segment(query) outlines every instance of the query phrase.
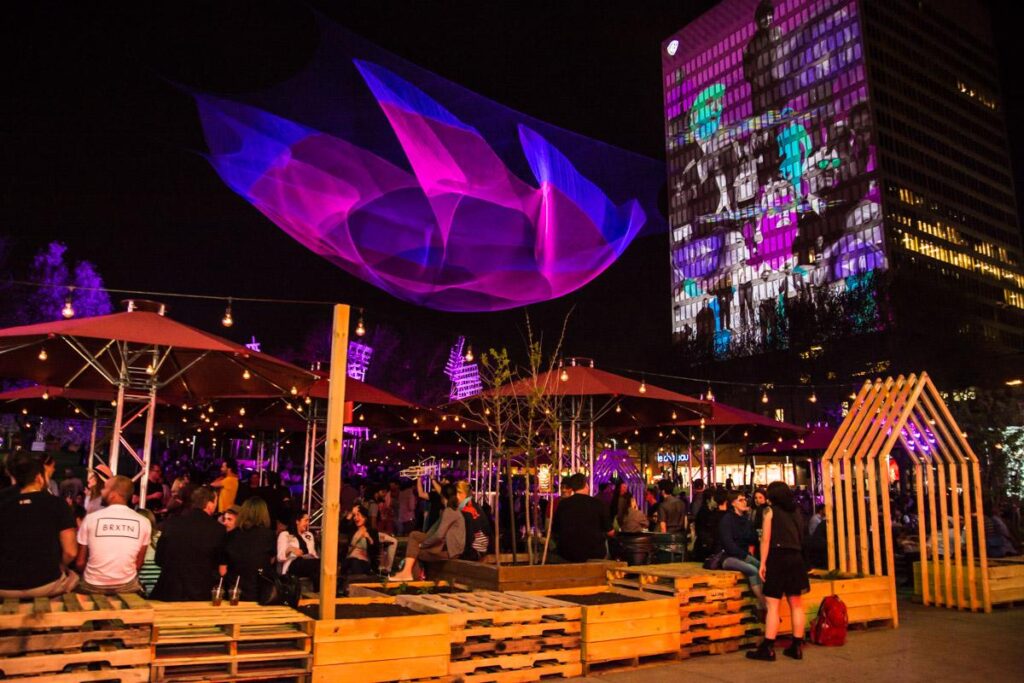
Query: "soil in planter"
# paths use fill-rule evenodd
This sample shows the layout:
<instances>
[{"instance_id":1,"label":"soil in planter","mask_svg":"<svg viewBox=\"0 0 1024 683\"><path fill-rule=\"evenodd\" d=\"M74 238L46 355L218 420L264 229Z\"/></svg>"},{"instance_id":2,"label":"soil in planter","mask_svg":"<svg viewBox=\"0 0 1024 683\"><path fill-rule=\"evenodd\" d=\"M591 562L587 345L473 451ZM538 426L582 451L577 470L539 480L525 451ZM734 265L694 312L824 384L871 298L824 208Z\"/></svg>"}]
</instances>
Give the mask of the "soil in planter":
<instances>
[{"instance_id":1,"label":"soil in planter","mask_svg":"<svg viewBox=\"0 0 1024 683\"><path fill-rule=\"evenodd\" d=\"M585 594L548 595L549 598L587 606L603 605L621 603L638 602L643 601L639 598L611 592L601 592L603 593Z\"/></svg>"},{"instance_id":2,"label":"soil in planter","mask_svg":"<svg viewBox=\"0 0 1024 683\"><path fill-rule=\"evenodd\" d=\"M336 619L356 619L386 617L409 616L419 615L420 613L399 605L380 603L369 603L367 604L346 604L336 605ZM319 605L307 605L299 608L299 611L313 618L318 618Z\"/></svg>"},{"instance_id":3,"label":"soil in planter","mask_svg":"<svg viewBox=\"0 0 1024 683\"><path fill-rule=\"evenodd\" d=\"M423 587L411 586L404 587L400 586L391 586L385 589L380 587L375 589L390 596L409 595L428 595L464 593L469 591L448 586L429 587L425 591Z\"/></svg>"}]
</instances>

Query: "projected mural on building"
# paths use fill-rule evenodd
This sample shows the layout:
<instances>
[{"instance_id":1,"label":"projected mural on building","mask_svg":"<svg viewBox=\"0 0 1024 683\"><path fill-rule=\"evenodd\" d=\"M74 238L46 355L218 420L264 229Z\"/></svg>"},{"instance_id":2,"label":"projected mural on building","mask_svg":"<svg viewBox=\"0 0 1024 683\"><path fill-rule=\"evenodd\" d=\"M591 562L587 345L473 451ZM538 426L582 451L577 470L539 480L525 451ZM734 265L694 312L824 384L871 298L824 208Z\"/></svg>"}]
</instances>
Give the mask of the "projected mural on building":
<instances>
[{"instance_id":1,"label":"projected mural on building","mask_svg":"<svg viewBox=\"0 0 1024 683\"><path fill-rule=\"evenodd\" d=\"M866 331L879 323L867 291L877 270L886 268L879 191L875 181L875 152L856 2L849 0L793 0L787 1L727 0L663 43L674 337L712 356L737 355L786 346L788 326L796 309L843 308L852 332Z\"/></svg>"}]
</instances>

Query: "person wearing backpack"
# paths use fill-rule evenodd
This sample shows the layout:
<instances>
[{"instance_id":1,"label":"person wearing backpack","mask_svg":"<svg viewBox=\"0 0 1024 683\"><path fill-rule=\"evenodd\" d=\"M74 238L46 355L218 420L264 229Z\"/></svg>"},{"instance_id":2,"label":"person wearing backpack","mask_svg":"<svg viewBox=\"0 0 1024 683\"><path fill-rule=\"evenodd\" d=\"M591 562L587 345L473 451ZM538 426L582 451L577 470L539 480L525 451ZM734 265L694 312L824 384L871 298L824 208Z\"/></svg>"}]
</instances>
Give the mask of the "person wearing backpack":
<instances>
[{"instance_id":1,"label":"person wearing backpack","mask_svg":"<svg viewBox=\"0 0 1024 683\"><path fill-rule=\"evenodd\" d=\"M747 658L766 661L775 661L774 642L778 632L780 602L785 596L790 607L793 629L793 642L784 651L785 655L795 659L802 659L802 648L805 631L805 617L801 594L808 592L810 588L803 553L803 545L806 534L806 524L795 503L791 489L784 482L776 481L769 485L766 493L771 507L765 510L761 543L761 558L760 575L764 583L763 590L767 605L767 613L764 639L757 649L747 652Z\"/></svg>"}]
</instances>

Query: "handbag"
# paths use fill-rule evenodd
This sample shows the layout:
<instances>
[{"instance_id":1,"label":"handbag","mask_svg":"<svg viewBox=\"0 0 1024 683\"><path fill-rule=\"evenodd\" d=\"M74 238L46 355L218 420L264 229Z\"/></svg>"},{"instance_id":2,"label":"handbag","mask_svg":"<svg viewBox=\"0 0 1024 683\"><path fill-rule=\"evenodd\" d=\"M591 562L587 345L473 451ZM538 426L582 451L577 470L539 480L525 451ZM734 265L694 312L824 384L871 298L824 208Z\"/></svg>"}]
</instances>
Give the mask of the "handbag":
<instances>
[{"instance_id":1,"label":"handbag","mask_svg":"<svg viewBox=\"0 0 1024 683\"><path fill-rule=\"evenodd\" d=\"M297 608L301 594L301 586L297 577L277 574L271 570L269 572L259 568L257 575L259 590L258 604L262 606L281 605L286 605Z\"/></svg>"},{"instance_id":2,"label":"handbag","mask_svg":"<svg viewBox=\"0 0 1024 683\"><path fill-rule=\"evenodd\" d=\"M725 550L721 550L708 556L702 565L704 569L713 570L718 570L722 568L722 565L726 556Z\"/></svg>"}]
</instances>

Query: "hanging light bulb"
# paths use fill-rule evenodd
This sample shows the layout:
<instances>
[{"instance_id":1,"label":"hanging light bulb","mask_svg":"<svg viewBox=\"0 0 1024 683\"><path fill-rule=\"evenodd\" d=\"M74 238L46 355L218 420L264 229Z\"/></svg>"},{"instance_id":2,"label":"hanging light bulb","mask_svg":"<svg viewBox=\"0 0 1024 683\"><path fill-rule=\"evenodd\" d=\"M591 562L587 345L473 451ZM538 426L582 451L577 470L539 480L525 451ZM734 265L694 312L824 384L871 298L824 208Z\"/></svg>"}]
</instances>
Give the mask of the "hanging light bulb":
<instances>
[{"instance_id":1,"label":"hanging light bulb","mask_svg":"<svg viewBox=\"0 0 1024 683\"><path fill-rule=\"evenodd\" d=\"M310 405L312 401L311 402L311 397L307 396L304 398L304 402L306 405Z\"/></svg>"},{"instance_id":2,"label":"hanging light bulb","mask_svg":"<svg viewBox=\"0 0 1024 683\"><path fill-rule=\"evenodd\" d=\"M417 417L413 417L412 422L414 424L418 424L419 421Z\"/></svg>"},{"instance_id":3,"label":"hanging light bulb","mask_svg":"<svg viewBox=\"0 0 1024 683\"><path fill-rule=\"evenodd\" d=\"M569 381L569 376L567 370L563 369L560 374L559 377L560 381L565 382Z\"/></svg>"},{"instance_id":4,"label":"hanging light bulb","mask_svg":"<svg viewBox=\"0 0 1024 683\"><path fill-rule=\"evenodd\" d=\"M849 396L850 400L856 400L857 396L858 395L854 392L850 392L852 393Z\"/></svg>"},{"instance_id":5,"label":"hanging light bulb","mask_svg":"<svg viewBox=\"0 0 1024 683\"><path fill-rule=\"evenodd\" d=\"M23 415L28 415L28 411L29 412L27 408L23 408L21 412L22 412Z\"/></svg>"},{"instance_id":6,"label":"hanging light bulb","mask_svg":"<svg viewBox=\"0 0 1024 683\"><path fill-rule=\"evenodd\" d=\"M439 434L439 426L435 425L433 432L435 435Z\"/></svg>"},{"instance_id":7,"label":"hanging light bulb","mask_svg":"<svg viewBox=\"0 0 1024 683\"><path fill-rule=\"evenodd\" d=\"M63 306L61 312L62 316L66 319L72 318L75 314L75 310L72 303L71 295L69 294L66 298Z\"/></svg>"},{"instance_id":8,"label":"hanging light bulb","mask_svg":"<svg viewBox=\"0 0 1024 683\"><path fill-rule=\"evenodd\" d=\"M233 326L233 322L231 299L229 298L227 302L226 308L221 322L224 327L229 328Z\"/></svg>"},{"instance_id":9,"label":"hanging light bulb","mask_svg":"<svg viewBox=\"0 0 1024 683\"><path fill-rule=\"evenodd\" d=\"M355 330L356 336L361 337L365 336L366 331L361 310L360 313Z\"/></svg>"},{"instance_id":10,"label":"hanging light bulb","mask_svg":"<svg viewBox=\"0 0 1024 683\"><path fill-rule=\"evenodd\" d=\"M466 347L467 349L464 358L466 362L473 362L474 358L471 345Z\"/></svg>"},{"instance_id":11,"label":"hanging light bulb","mask_svg":"<svg viewBox=\"0 0 1024 683\"><path fill-rule=\"evenodd\" d=\"M208 408L207 412L212 414L214 412L214 408L211 404Z\"/></svg>"},{"instance_id":12,"label":"hanging light bulb","mask_svg":"<svg viewBox=\"0 0 1024 683\"><path fill-rule=\"evenodd\" d=\"M77 407L74 408L74 413L76 414L80 414L81 410Z\"/></svg>"},{"instance_id":13,"label":"hanging light bulb","mask_svg":"<svg viewBox=\"0 0 1024 683\"><path fill-rule=\"evenodd\" d=\"M244 416L246 413L246 411L245 407L240 407L238 412L240 416Z\"/></svg>"},{"instance_id":14,"label":"hanging light bulb","mask_svg":"<svg viewBox=\"0 0 1024 683\"><path fill-rule=\"evenodd\" d=\"M769 401L768 395L766 390L763 390L761 401L763 404L767 404Z\"/></svg>"},{"instance_id":15,"label":"hanging light bulb","mask_svg":"<svg viewBox=\"0 0 1024 683\"><path fill-rule=\"evenodd\" d=\"M672 420L676 420L678 416L676 411L673 411L671 414L671 418Z\"/></svg>"},{"instance_id":16,"label":"hanging light bulb","mask_svg":"<svg viewBox=\"0 0 1024 683\"><path fill-rule=\"evenodd\" d=\"M639 389L639 393L643 394L647 392L647 388L645 382L645 380L642 380Z\"/></svg>"},{"instance_id":17,"label":"hanging light bulb","mask_svg":"<svg viewBox=\"0 0 1024 683\"><path fill-rule=\"evenodd\" d=\"M156 369L153 363L151 362L146 366L145 370L146 374L151 376L155 374L156 370Z\"/></svg>"},{"instance_id":18,"label":"hanging light bulb","mask_svg":"<svg viewBox=\"0 0 1024 683\"><path fill-rule=\"evenodd\" d=\"M238 427L239 429L243 429L244 426L243 423L238 423Z\"/></svg>"},{"instance_id":19,"label":"hanging light bulb","mask_svg":"<svg viewBox=\"0 0 1024 683\"><path fill-rule=\"evenodd\" d=\"M41 396L43 400L48 400L50 397L48 390L44 389L44 391Z\"/></svg>"},{"instance_id":20,"label":"hanging light bulb","mask_svg":"<svg viewBox=\"0 0 1024 683\"><path fill-rule=\"evenodd\" d=\"M247 368L243 370L242 377L245 381L251 378L251 374L249 370Z\"/></svg>"},{"instance_id":21,"label":"hanging light bulb","mask_svg":"<svg viewBox=\"0 0 1024 683\"><path fill-rule=\"evenodd\" d=\"M812 389L812 392L809 397L808 399L811 404L816 403L818 399L817 398L816 394Z\"/></svg>"},{"instance_id":22,"label":"hanging light bulb","mask_svg":"<svg viewBox=\"0 0 1024 683\"><path fill-rule=\"evenodd\" d=\"M617 413L621 413L622 411L621 404L616 404L615 411Z\"/></svg>"},{"instance_id":23,"label":"hanging light bulb","mask_svg":"<svg viewBox=\"0 0 1024 683\"><path fill-rule=\"evenodd\" d=\"M711 402L715 402L715 397L712 391L712 389L710 383L709 383L707 391L705 395L707 401Z\"/></svg>"},{"instance_id":24,"label":"hanging light bulb","mask_svg":"<svg viewBox=\"0 0 1024 683\"><path fill-rule=\"evenodd\" d=\"M491 413L490 408L488 407L486 407L484 413L484 414L489 416Z\"/></svg>"},{"instance_id":25,"label":"hanging light bulb","mask_svg":"<svg viewBox=\"0 0 1024 683\"><path fill-rule=\"evenodd\" d=\"M365 421L365 415L361 413L360 414L358 418L359 421Z\"/></svg>"},{"instance_id":26,"label":"hanging light bulb","mask_svg":"<svg viewBox=\"0 0 1024 683\"><path fill-rule=\"evenodd\" d=\"M45 361L48 359L48 355L45 349L46 348L41 348L37 358L41 361Z\"/></svg>"},{"instance_id":27,"label":"hanging light bulb","mask_svg":"<svg viewBox=\"0 0 1024 683\"><path fill-rule=\"evenodd\" d=\"M706 424L706 420L705 417L702 416L700 419L700 426L702 429L705 428Z\"/></svg>"},{"instance_id":28,"label":"hanging light bulb","mask_svg":"<svg viewBox=\"0 0 1024 683\"><path fill-rule=\"evenodd\" d=\"M290 394L294 396L298 394L298 390L296 386L292 386L289 391L290 391Z\"/></svg>"}]
</instances>

